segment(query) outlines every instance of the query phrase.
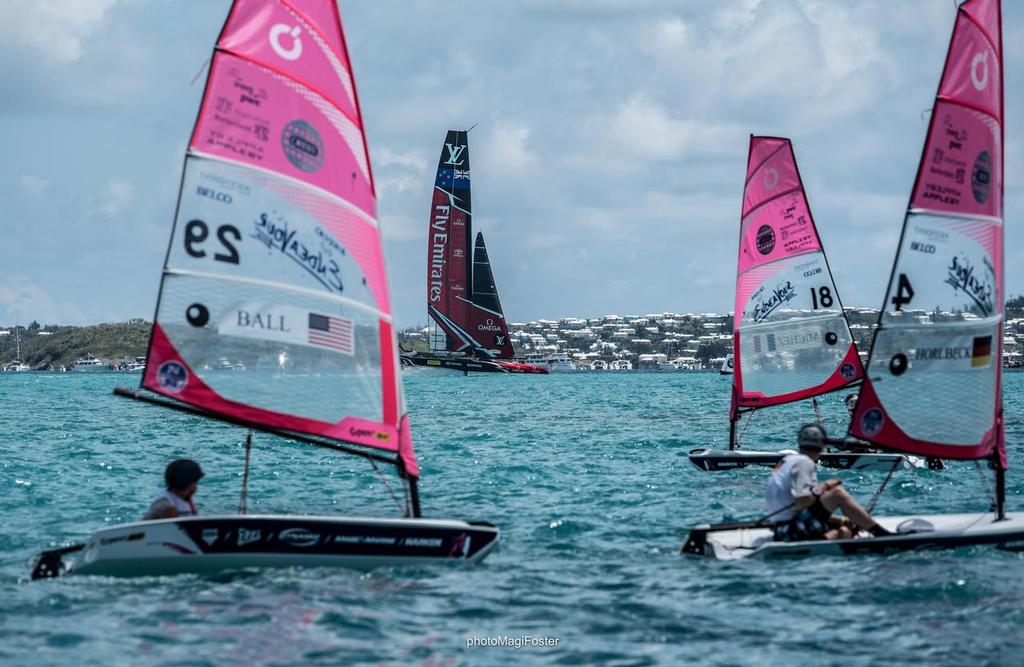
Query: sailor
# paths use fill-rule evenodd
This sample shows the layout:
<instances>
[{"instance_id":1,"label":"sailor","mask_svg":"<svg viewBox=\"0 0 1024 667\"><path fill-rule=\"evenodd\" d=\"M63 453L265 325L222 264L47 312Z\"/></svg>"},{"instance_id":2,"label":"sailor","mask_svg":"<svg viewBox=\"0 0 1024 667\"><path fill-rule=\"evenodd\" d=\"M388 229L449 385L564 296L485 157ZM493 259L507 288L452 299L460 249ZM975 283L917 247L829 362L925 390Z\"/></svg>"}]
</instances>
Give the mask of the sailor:
<instances>
[{"instance_id":1,"label":"sailor","mask_svg":"<svg viewBox=\"0 0 1024 667\"><path fill-rule=\"evenodd\" d=\"M851 393L845 397L845 405L848 411L851 420L855 411L859 395L856 393Z\"/></svg>"},{"instance_id":2,"label":"sailor","mask_svg":"<svg viewBox=\"0 0 1024 667\"><path fill-rule=\"evenodd\" d=\"M766 488L766 495L769 515L775 523L774 536L776 540L785 542L826 539L850 539L863 529L875 536L887 535L891 533L875 522L867 512L843 489L841 479L832 479L818 484L817 475L817 462L826 444L827 438L824 428L817 424L809 424L802 427L798 436L799 453L785 456L774 468ZM837 517L832 514L840 508L845 516Z\"/></svg>"},{"instance_id":3,"label":"sailor","mask_svg":"<svg viewBox=\"0 0 1024 667\"><path fill-rule=\"evenodd\" d=\"M164 473L166 488L154 498L143 520L152 520L197 515L193 499L199 481L204 475L198 463L189 459L178 459L168 464Z\"/></svg>"}]
</instances>

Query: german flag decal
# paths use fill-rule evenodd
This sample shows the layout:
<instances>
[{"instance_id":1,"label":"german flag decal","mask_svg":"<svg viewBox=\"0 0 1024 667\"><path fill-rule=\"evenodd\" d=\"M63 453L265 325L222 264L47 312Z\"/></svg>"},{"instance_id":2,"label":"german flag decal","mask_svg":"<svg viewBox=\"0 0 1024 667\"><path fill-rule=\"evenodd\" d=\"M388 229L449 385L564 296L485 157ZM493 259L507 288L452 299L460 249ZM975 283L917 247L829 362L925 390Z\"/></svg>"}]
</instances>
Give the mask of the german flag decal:
<instances>
[{"instance_id":1,"label":"german flag decal","mask_svg":"<svg viewBox=\"0 0 1024 667\"><path fill-rule=\"evenodd\" d=\"M971 362L971 368L989 366L991 362L992 340L992 336L980 336L973 339Z\"/></svg>"}]
</instances>

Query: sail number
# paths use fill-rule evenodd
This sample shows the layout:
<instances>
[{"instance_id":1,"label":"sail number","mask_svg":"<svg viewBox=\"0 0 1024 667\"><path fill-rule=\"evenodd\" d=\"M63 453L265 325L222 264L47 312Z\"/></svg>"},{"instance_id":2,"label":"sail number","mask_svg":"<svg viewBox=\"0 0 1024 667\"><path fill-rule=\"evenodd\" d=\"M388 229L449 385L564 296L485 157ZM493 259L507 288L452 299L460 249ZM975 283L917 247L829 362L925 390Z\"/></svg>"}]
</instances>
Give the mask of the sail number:
<instances>
[{"instance_id":1,"label":"sail number","mask_svg":"<svg viewBox=\"0 0 1024 667\"><path fill-rule=\"evenodd\" d=\"M195 218L186 224L184 243L186 252L191 256L197 258L204 258L208 254L202 247L209 236L210 230L206 222ZM239 264L239 253L234 243L241 242L241 233L234 225L226 225L217 226L216 235L225 252L215 252L213 256L214 260L234 264Z\"/></svg>"},{"instance_id":2,"label":"sail number","mask_svg":"<svg viewBox=\"0 0 1024 667\"><path fill-rule=\"evenodd\" d=\"M822 308L829 308L833 306L834 301L829 286L821 286L816 289L812 287L810 291L812 299L812 308L815 310Z\"/></svg>"},{"instance_id":3,"label":"sail number","mask_svg":"<svg viewBox=\"0 0 1024 667\"><path fill-rule=\"evenodd\" d=\"M890 299L895 311L900 311L903 306L909 304L912 300L914 296L914 291L906 274L900 273L898 277L898 281L896 294Z\"/></svg>"}]
</instances>

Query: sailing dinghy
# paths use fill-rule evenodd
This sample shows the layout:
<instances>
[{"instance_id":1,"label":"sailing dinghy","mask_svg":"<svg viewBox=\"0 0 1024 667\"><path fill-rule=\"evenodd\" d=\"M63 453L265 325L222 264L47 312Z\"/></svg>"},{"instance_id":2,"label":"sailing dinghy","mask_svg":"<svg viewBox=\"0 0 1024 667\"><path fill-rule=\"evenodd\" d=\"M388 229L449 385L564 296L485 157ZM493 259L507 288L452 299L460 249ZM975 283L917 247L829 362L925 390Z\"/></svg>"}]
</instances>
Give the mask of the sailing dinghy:
<instances>
[{"instance_id":1,"label":"sailing dinghy","mask_svg":"<svg viewBox=\"0 0 1024 667\"><path fill-rule=\"evenodd\" d=\"M729 450L695 449L688 454L692 464L705 471L724 471L755 465L773 467L787 452L741 450L737 429L740 419L760 409L809 399L858 384L864 375L862 365L808 204L790 139L751 135L742 211L735 310L734 353L727 358L733 378ZM820 457L823 467L846 469L886 468L910 462L900 454L876 454L859 447L860 451L827 451Z\"/></svg>"},{"instance_id":2,"label":"sailing dinghy","mask_svg":"<svg viewBox=\"0 0 1024 667\"><path fill-rule=\"evenodd\" d=\"M946 459L986 461L994 471L995 484L991 507L975 513L874 518L896 535L831 541L775 542L767 521L697 527L691 532L682 552L726 559L826 554L841 555L982 545L1017 551L1024 550L1024 512L1005 512L1005 471L1007 467L1001 385L1003 311L1005 298L1003 263L1003 81L1000 0L966 0L959 8L891 275L867 363L867 373L850 427L850 435L887 450Z\"/></svg>"},{"instance_id":3,"label":"sailing dinghy","mask_svg":"<svg viewBox=\"0 0 1024 667\"><path fill-rule=\"evenodd\" d=\"M371 169L359 105L335 0L235 0L216 44L199 114L184 162L182 184L140 390L116 389L119 395L248 428L246 474L253 430L393 465L399 473L405 496L404 516L392 518L245 515L245 485L239 515L201 516L124 524L99 530L85 543L42 553L33 571L33 579L64 574L146 575L212 571L249 566L380 566L481 560L498 544L499 531L489 523L421 518L417 481L420 475L405 405ZM218 358L244 359L245 372L221 373L210 370Z\"/></svg>"},{"instance_id":4,"label":"sailing dinghy","mask_svg":"<svg viewBox=\"0 0 1024 667\"><path fill-rule=\"evenodd\" d=\"M427 266L427 300L430 352L406 352L401 356L402 365L472 372L548 374L547 368L517 361L498 295L483 236L479 232L473 244L468 131L448 130L441 152L434 185L428 231Z\"/></svg>"}]
</instances>

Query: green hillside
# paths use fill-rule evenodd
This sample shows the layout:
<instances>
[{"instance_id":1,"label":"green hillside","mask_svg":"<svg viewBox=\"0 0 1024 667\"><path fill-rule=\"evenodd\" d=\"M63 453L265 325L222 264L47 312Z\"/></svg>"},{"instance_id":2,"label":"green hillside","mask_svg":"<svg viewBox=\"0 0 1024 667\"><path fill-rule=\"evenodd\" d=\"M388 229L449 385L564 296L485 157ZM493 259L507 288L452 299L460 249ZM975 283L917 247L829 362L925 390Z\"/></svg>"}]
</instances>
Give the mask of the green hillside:
<instances>
[{"instance_id":1,"label":"green hillside","mask_svg":"<svg viewBox=\"0 0 1024 667\"><path fill-rule=\"evenodd\" d=\"M17 334L20 338L22 361L36 370L49 370L71 365L77 360L91 354L105 362L120 361L126 357L131 358L145 354L152 325L142 320L133 320L125 323L109 323L86 327L54 326L40 327L37 323L17 327ZM0 366L14 361L16 356L16 333L14 327L6 327L1 330L9 331L9 335L0 335Z\"/></svg>"}]
</instances>

